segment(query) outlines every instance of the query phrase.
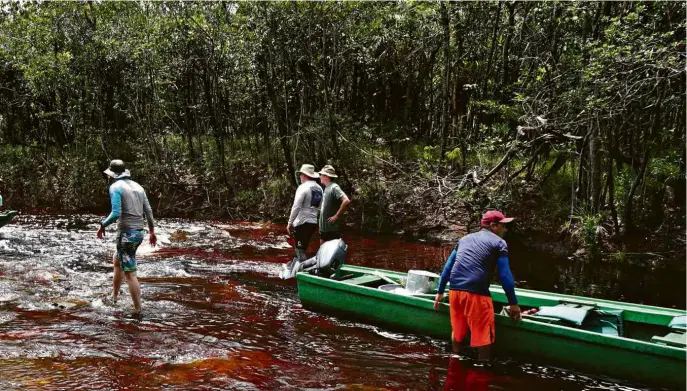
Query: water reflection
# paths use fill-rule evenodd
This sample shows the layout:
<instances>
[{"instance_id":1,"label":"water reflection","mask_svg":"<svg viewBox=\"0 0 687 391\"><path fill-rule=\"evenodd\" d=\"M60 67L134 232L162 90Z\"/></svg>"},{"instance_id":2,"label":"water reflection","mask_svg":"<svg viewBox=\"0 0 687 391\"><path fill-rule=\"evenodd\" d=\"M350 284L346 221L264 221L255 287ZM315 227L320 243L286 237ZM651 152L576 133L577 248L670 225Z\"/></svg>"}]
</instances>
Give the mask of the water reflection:
<instances>
[{"instance_id":1,"label":"water reflection","mask_svg":"<svg viewBox=\"0 0 687 391\"><path fill-rule=\"evenodd\" d=\"M483 364L477 365L466 360L462 360L457 357L450 357L449 362L448 371L443 389L445 391L485 391L489 389L491 384L496 385L500 380L497 376L490 374Z\"/></svg>"}]
</instances>

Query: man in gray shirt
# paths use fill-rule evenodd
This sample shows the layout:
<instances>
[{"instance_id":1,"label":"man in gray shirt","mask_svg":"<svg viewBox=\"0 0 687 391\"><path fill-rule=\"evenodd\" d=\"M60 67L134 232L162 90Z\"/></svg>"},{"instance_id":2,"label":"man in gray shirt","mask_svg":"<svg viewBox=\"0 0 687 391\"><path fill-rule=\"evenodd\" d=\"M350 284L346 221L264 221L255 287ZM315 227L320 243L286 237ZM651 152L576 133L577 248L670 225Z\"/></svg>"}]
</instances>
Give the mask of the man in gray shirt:
<instances>
[{"instance_id":1,"label":"man in gray shirt","mask_svg":"<svg viewBox=\"0 0 687 391\"><path fill-rule=\"evenodd\" d=\"M307 258L306 251L312 236L317 226L317 215L322 199L322 187L314 180L320 176L315 171L314 166L309 164L303 164L299 171L301 184L297 189L290 215L287 227L288 234L295 238L295 255L293 260L284 265L284 271L289 272L295 261L304 262Z\"/></svg>"},{"instance_id":2,"label":"man in gray shirt","mask_svg":"<svg viewBox=\"0 0 687 391\"><path fill-rule=\"evenodd\" d=\"M122 281L122 272L125 275L132 299L135 313L140 313L141 309L140 296L140 287L136 275L136 252L143 239L144 233L144 222L147 222L150 236L149 241L152 246L156 246L156 236L154 230L154 222L152 210L144 189L137 183L130 179L130 172L126 169L123 160L112 160L108 169L103 172L114 180L109 189L109 193L112 207L110 215L102 221L96 237L103 239L106 227L118 220L117 250L114 256L113 301L117 300Z\"/></svg>"},{"instance_id":3,"label":"man in gray shirt","mask_svg":"<svg viewBox=\"0 0 687 391\"><path fill-rule=\"evenodd\" d=\"M330 240L341 238L341 218L345 210L351 202L350 200L340 187L332 179L338 177L334 168L330 165L325 165L319 173L320 174L322 183L325 187L321 209L319 217L319 222L320 244Z\"/></svg>"}]
</instances>

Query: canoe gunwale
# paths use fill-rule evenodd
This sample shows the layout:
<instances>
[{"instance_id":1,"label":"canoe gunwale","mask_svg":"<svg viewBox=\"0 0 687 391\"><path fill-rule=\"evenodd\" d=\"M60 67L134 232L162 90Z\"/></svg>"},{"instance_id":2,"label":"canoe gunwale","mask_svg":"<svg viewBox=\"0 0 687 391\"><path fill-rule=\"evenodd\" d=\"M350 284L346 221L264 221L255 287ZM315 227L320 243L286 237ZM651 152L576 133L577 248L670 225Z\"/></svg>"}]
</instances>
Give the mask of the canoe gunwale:
<instances>
[{"instance_id":1,"label":"canoe gunwale","mask_svg":"<svg viewBox=\"0 0 687 391\"><path fill-rule=\"evenodd\" d=\"M575 302L580 304L595 305L602 309L617 310L618 309L631 312L640 312L647 315L669 318L676 316L686 315L687 311L646 305L642 304L628 303L578 296L574 296L551 292L545 292L519 288L515 288L515 292L519 299L523 298L527 300L532 299L545 301L549 301L549 305L553 305L563 302ZM490 287L490 292L493 300L503 303L507 302L505 294L500 286L492 284ZM374 274L378 269L357 266L343 265L342 272L347 271L357 273ZM392 276L397 278L406 276L406 274L400 272L384 270L383 273L388 276ZM663 326L667 326L669 320L665 323L641 322ZM625 320L636 321L631 317ZM525 301L521 305L529 305Z\"/></svg>"}]
</instances>

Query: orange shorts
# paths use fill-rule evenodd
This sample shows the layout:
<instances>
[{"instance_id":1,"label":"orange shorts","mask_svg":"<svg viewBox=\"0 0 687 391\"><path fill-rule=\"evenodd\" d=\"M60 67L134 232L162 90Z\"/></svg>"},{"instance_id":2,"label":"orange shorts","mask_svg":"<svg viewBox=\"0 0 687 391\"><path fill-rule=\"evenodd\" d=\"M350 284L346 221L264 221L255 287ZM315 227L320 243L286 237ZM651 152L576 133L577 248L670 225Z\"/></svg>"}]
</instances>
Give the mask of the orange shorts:
<instances>
[{"instance_id":1,"label":"orange shorts","mask_svg":"<svg viewBox=\"0 0 687 391\"><path fill-rule=\"evenodd\" d=\"M470 346L477 347L493 344L495 341L495 317L492 299L488 296L479 295L471 292L453 290L449 290L449 297L450 315L453 337L456 341L461 342L470 330L471 333Z\"/></svg>"}]
</instances>

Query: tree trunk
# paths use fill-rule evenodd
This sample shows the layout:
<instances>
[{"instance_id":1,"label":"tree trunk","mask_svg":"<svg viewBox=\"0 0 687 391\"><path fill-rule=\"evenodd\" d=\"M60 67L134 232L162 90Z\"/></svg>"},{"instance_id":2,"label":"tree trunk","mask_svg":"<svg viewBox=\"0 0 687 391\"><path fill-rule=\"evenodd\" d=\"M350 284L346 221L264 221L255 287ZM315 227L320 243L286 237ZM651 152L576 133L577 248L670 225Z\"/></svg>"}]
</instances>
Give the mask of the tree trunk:
<instances>
[{"instance_id":1,"label":"tree trunk","mask_svg":"<svg viewBox=\"0 0 687 391\"><path fill-rule=\"evenodd\" d=\"M601 190L601 166L600 162L601 158L599 155L598 126L591 125L589 141L589 187L588 210L595 215L600 210L599 206Z\"/></svg>"},{"instance_id":2,"label":"tree trunk","mask_svg":"<svg viewBox=\"0 0 687 391\"><path fill-rule=\"evenodd\" d=\"M220 172L224 185L227 186L227 180L225 164L225 154L224 141L222 133L222 125L218 115L217 104L214 92L213 94L215 85L213 82L214 76L210 73L215 71L210 69L209 60L206 61L203 78L203 88L212 128L212 134L215 140L217 153L220 159Z\"/></svg>"},{"instance_id":3,"label":"tree trunk","mask_svg":"<svg viewBox=\"0 0 687 391\"><path fill-rule=\"evenodd\" d=\"M500 16L502 8L503 2L499 2L495 17L491 42L491 48L486 71L483 77L483 83L481 90L483 95L485 92L486 84L489 78L492 71L492 67L494 62L494 57L497 44L498 33L500 28Z\"/></svg>"},{"instance_id":4,"label":"tree trunk","mask_svg":"<svg viewBox=\"0 0 687 391\"><path fill-rule=\"evenodd\" d=\"M634 195L645 174L648 163L649 157L649 151L648 146L645 150L643 158L642 165L638 174L635 178L626 199L624 215L625 231L625 235L634 231L633 212L633 203Z\"/></svg>"},{"instance_id":5,"label":"tree trunk","mask_svg":"<svg viewBox=\"0 0 687 391\"><path fill-rule=\"evenodd\" d=\"M619 234L619 224L618 219L617 210L615 206L615 185L614 180L613 167L614 161L611 159L609 159L608 166L608 196L609 200L608 202L612 217L614 228L614 234L617 235Z\"/></svg>"},{"instance_id":6,"label":"tree trunk","mask_svg":"<svg viewBox=\"0 0 687 391\"><path fill-rule=\"evenodd\" d=\"M289 134L286 119L285 109L280 103L276 95L274 84L275 73L273 65L263 55L265 69L267 70L266 75L266 82L267 94L274 112L274 116L276 120L280 143L284 154L284 158L287 177L291 179L292 183L297 187L298 183L296 178L291 149L289 142Z\"/></svg>"},{"instance_id":7,"label":"tree trunk","mask_svg":"<svg viewBox=\"0 0 687 391\"><path fill-rule=\"evenodd\" d=\"M506 3L508 10L508 26L506 35L503 47L502 72L502 88L506 87L510 84L509 63L509 55L512 38L515 28L515 8L517 3Z\"/></svg>"},{"instance_id":8,"label":"tree trunk","mask_svg":"<svg viewBox=\"0 0 687 391\"><path fill-rule=\"evenodd\" d=\"M441 144L439 162L440 169L442 167L446 150L446 140L451 113L450 106L450 97L449 93L450 85L450 69L451 65L450 60L450 21L448 11L444 2L442 1L440 6L441 12L441 17L443 29L443 43L444 69L442 95L441 137Z\"/></svg>"},{"instance_id":9,"label":"tree trunk","mask_svg":"<svg viewBox=\"0 0 687 391\"><path fill-rule=\"evenodd\" d=\"M591 134L588 132L584 139L583 139L579 148L579 162L577 180L577 186L575 190L576 198L586 199L585 195L587 190L585 170L587 158L587 143Z\"/></svg>"},{"instance_id":10,"label":"tree trunk","mask_svg":"<svg viewBox=\"0 0 687 391\"><path fill-rule=\"evenodd\" d=\"M551 167L547 172L542 178L540 183L543 185L551 176L555 174L564 166L567 161L567 159L568 155L566 154L560 153L562 154L559 154Z\"/></svg>"}]
</instances>

